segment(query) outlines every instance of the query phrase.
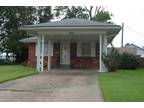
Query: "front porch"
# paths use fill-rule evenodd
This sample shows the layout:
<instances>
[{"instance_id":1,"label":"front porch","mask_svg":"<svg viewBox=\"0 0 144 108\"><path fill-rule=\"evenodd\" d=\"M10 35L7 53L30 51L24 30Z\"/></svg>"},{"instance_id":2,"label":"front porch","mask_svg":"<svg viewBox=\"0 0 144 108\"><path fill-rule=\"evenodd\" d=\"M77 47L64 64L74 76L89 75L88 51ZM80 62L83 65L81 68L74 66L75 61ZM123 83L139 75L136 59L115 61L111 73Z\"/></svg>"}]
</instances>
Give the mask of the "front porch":
<instances>
[{"instance_id":1,"label":"front porch","mask_svg":"<svg viewBox=\"0 0 144 108\"><path fill-rule=\"evenodd\" d=\"M45 70L42 68L46 67L49 72L52 68L57 69L61 69L65 68L70 69L95 69L95 71L106 71L106 69L102 61L102 53L108 54L107 53L107 36L102 34L96 34L96 36L92 35L85 35L85 37L83 38L81 38L76 35L67 35L63 36L63 38L57 40L58 36L57 37L56 39L53 35L53 37L50 37L46 35L43 35L38 37L37 46L36 56L37 60L36 62L37 66L37 71L41 72L41 71ZM83 35L85 34L80 34ZM47 55L46 53L47 51ZM100 55L101 53L101 57Z\"/></svg>"}]
</instances>

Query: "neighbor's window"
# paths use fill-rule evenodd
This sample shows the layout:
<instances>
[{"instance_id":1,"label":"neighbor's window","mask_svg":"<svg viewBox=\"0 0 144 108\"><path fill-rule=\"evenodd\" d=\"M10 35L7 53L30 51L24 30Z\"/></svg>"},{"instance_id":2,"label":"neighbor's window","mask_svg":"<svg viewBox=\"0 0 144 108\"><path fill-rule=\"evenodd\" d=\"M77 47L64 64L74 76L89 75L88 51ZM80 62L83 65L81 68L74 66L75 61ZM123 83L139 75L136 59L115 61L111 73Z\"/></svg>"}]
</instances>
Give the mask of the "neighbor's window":
<instances>
[{"instance_id":1,"label":"neighbor's window","mask_svg":"<svg viewBox=\"0 0 144 108\"><path fill-rule=\"evenodd\" d=\"M91 56L91 44L89 43L82 43L81 46L81 55L84 56Z\"/></svg>"}]
</instances>

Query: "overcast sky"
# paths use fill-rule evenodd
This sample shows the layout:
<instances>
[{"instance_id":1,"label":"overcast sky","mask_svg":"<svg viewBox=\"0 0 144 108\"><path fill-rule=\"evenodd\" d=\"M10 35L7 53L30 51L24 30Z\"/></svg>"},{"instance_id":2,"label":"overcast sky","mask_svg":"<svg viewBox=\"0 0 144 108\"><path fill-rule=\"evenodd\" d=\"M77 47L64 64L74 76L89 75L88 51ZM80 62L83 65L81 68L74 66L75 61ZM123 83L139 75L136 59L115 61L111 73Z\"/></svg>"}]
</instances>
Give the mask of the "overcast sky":
<instances>
[{"instance_id":1,"label":"overcast sky","mask_svg":"<svg viewBox=\"0 0 144 108\"><path fill-rule=\"evenodd\" d=\"M108 10L113 13L114 16L113 17L112 21L113 21L117 24L121 24L123 21L125 25L124 32L124 44L129 43L133 43L141 47L144 46L144 2L143 4L142 0L121 0L120 2L117 0L106 0L110 2L108 3L104 2L104 4L106 4ZM117 35L113 41L113 44L116 46L120 46L121 44L121 32Z\"/></svg>"},{"instance_id":2,"label":"overcast sky","mask_svg":"<svg viewBox=\"0 0 144 108\"><path fill-rule=\"evenodd\" d=\"M114 16L113 17L112 21L116 23L121 25L123 21L125 23L124 36L124 44L129 43L133 43L141 47L144 46L144 4L144 0L50 0L52 1L48 0L5 0L5 2L2 1L4 0L0 0L1 5L12 5L23 6L27 5L34 6L48 6L46 5L54 6L63 5L84 6L90 5L101 6L106 6L108 11L112 12ZM114 45L116 46L120 46L121 44L121 32L116 36L113 42ZM133 30L130 30L131 29Z\"/></svg>"}]
</instances>

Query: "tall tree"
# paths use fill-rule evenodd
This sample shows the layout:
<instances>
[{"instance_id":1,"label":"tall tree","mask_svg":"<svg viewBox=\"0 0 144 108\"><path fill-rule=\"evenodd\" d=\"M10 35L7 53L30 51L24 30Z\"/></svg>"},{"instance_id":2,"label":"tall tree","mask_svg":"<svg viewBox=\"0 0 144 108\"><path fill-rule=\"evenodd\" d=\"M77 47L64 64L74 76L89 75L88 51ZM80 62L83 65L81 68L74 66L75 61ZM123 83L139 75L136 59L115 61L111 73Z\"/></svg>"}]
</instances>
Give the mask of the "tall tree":
<instances>
[{"instance_id":1,"label":"tall tree","mask_svg":"<svg viewBox=\"0 0 144 108\"><path fill-rule=\"evenodd\" d=\"M71 7L67 6L56 6L54 10L54 13L57 18L61 18L59 17L64 16L64 19L69 18L83 18L88 19L88 17L89 17L87 13L85 13L86 9L81 7L82 6L69 6Z\"/></svg>"},{"instance_id":2,"label":"tall tree","mask_svg":"<svg viewBox=\"0 0 144 108\"><path fill-rule=\"evenodd\" d=\"M86 10L89 14L89 19L92 20L96 21L94 20L102 22L108 22L106 21L111 20L112 14L112 13L106 10L105 11L106 7L101 6L97 6L93 7L95 6L90 6L88 10L88 7L84 6Z\"/></svg>"},{"instance_id":3,"label":"tall tree","mask_svg":"<svg viewBox=\"0 0 144 108\"><path fill-rule=\"evenodd\" d=\"M22 47L21 43L20 45L19 39L20 39L27 36L26 33L22 32L18 30L18 27L25 24L32 24L35 18L34 17L32 13L33 13L33 8L31 7L10 7L12 6L8 7L7 6L5 7L1 7L0 10L1 14L0 16L2 20L1 27L0 31L1 31L0 35L1 41L2 51L7 53L6 54L8 55L8 53L12 53L16 55L17 59L17 61L20 61L20 55L24 53L20 53L23 51L24 51L24 47ZM25 57L26 56L21 56L23 57Z\"/></svg>"},{"instance_id":4,"label":"tall tree","mask_svg":"<svg viewBox=\"0 0 144 108\"><path fill-rule=\"evenodd\" d=\"M85 7L77 6L58 6L54 8L55 13L54 11L56 17L59 18L62 16L64 16L64 20L66 18L83 18L92 20L96 21L95 20L97 21L106 22L109 20L111 20L112 14L108 11L104 10L107 8L100 6L94 6L96 7L92 6L88 7L84 6Z\"/></svg>"},{"instance_id":5,"label":"tall tree","mask_svg":"<svg viewBox=\"0 0 144 108\"><path fill-rule=\"evenodd\" d=\"M16 58L17 62L21 62L25 57L27 55L24 55L27 49L19 41L20 39L28 37L28 34L27 36L26 32L20 30L17 28L23 25L38 23L49 21L50 21L51 17L52 19L51 7L41 7L23 6L14 6L16 7L10 6L2 6L4 7L0 7L0 42L0 50L7 53L12 53L16 55Z\"/></svg>"},{"instance_id":6,"label":"tall tree","mask_svg":"<svg viewBox=\"0 0 144 108\"><path fill-rule=\"evenodd\" d=\"M41 23L50 21L53 17L51 6L38 6L37 9L37 13L38 23Z\"/></svg>"}]
</instances>

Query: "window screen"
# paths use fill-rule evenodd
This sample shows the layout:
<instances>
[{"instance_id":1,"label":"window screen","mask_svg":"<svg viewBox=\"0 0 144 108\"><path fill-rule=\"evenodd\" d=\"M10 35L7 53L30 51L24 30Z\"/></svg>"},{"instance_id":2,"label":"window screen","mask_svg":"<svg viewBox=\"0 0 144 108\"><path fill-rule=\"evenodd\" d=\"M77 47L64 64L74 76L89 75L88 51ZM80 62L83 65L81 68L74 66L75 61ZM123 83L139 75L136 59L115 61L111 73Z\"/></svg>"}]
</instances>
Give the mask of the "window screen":
<instances>
[{"instance_id":1,"label":"window screen","mask_svg":"<svg viewBox=\"0 0 144 108\"><path fill-rule=\"evenodd\" d=\"M82 43L81 46L82 50L81 48L81 55L84 56L91 56L91 44L89 43Z\"/></svg>"}]
</instances>

